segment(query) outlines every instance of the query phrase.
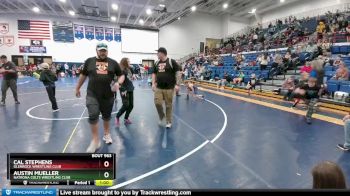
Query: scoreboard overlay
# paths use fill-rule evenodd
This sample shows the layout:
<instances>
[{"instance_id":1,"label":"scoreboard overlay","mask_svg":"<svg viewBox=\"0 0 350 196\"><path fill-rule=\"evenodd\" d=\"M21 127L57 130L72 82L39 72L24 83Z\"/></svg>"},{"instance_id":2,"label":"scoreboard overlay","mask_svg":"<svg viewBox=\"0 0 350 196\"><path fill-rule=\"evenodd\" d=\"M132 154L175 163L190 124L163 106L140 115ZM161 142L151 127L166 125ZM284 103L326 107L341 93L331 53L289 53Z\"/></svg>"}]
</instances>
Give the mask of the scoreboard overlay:
<instances>
[{"instance_id":1,"label":"scoreboard overlay","mask_svg":"<svg viewBox=\"0 0 350 196\"><path fill-rule=\"evenodd\" d=\"M7 179L11 181L11 185L95 185L95 182L101 180L114 180L116 177L116 158L114 153L109 153L89 154L85 153L79 154L67 153L61 154L57 153L9 153L7 156Z\"/></svg>"}]
</instances>

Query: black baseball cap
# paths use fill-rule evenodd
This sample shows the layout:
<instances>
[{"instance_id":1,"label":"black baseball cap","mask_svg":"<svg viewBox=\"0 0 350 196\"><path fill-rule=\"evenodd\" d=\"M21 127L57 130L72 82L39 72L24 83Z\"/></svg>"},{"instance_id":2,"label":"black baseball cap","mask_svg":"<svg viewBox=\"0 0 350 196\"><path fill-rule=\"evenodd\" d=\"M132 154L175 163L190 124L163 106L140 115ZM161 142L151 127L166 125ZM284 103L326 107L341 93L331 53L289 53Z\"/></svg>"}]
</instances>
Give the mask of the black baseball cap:
<instances>
[{"instance_id":1,"label":"black baseball cap","mask_svg":"<svg viewBox=\"0 0 350 196\"><path fill-rule=\"evenodd\" d=\"M8 58L4 55L1 55L0 59L6 59Z\"/></svg>"},{"instance_id":2,"label":"black baseball cap","mask_svg":"<svg viewBox=\"0 0 350 196\"><path fill-rule=\"evenodd\" d=\"M155 50L159 53L162 53L166 55L167 55L167 50L163 47L161 47L157 50Z\"/></svg>"}]
</instances>

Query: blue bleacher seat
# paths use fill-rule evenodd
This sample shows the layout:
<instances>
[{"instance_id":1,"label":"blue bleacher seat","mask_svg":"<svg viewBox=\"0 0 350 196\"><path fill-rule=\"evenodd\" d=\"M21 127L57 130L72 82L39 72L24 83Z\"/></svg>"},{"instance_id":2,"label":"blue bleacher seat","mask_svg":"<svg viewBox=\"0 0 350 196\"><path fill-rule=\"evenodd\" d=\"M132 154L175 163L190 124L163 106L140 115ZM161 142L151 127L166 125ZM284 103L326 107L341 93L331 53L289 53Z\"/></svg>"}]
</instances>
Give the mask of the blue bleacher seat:
<instances>
[{"instance_id":1,"label":"blue bleacher seat","mask_svg":"<svg viewBox=\"0 0 350 196\"><path fill-rule=\"evenodd\" d=\"M340 46L339 51L339 52L343 54L347 54L349 50L348 51L348 46Z\"/></svg>"},{"instance_id":2,"label":"blue bleacher seat","mask_svg":"<svg viewBox=\"0 0 350 196\"><path fill-rule=\"evenodd\" d=\"M339 91L350 93L350 83L341 83L340 86Z\"/></svg>"},{"instance_id":3,"label":"blue bleacher seat","mask_svg":"<svg viewBox=\"0 0 350 196\"><path fill-rule=\"evenodd\" d=\"M331 48L331 52L334 54L339 54L340 52L340 47L338 46L334 46Z\"/></svg>"},{"instance_id":4,"label":"blue bleacher seat","mask_svg":"<svg viewBox=\"0 0 350 196\"><path fill-rule=\"evenodd\" d=\"M336 80L328 80L327 83L327 90L332 93L338 91L339 91L340 82Z\"/></svg>"},{"instance_id":5,"label":"blue bleacher seat","mask_svg":"<svg viewBox=\"0 0 350 196\"><path fill-rule=\"evenodd\" d=\"M333 71L333 66L325 66L324 70L327 72L328 71Z\"/></svg>"}]
</instances>

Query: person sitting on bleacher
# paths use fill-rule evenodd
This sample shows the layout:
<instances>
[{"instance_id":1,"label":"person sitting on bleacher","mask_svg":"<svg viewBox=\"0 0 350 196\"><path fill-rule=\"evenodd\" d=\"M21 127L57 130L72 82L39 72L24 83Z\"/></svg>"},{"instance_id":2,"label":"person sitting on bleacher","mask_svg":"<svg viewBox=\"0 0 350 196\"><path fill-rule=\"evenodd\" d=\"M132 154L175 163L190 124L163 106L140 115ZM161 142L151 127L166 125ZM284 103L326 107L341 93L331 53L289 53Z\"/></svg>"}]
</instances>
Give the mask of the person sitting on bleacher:
<instances>
[{"instance_id":1,"label":"person sitting on bleacher","mask_svg":"<svg viewBox=\"0 0 350 196\"><path fill-rule=\"evenodd\" d=\"M294 90L293 97L295 98L299 98L304 99L306 106L307 104L306 122L309 124L313 123L312 122L312 115L315 111L316 107L316 104L321 94L321 86L317 85L317 80L316 76L312 75L311 75L307 83L300 87ZM292 107L292 108L295 107L295 102Z\"/></svg>"},{"instance_id":2,"label":"person sitting on bleacher","mask_svg":"<svg viewBox=\"0 0 350 196\"><path fill-rule=\"evenodd\" d=\"M300 69L300 73L307 72L307 73L311 73L312 69L311 62L309 61L307 61L304 66Z\"/></svg>"},{"instance_id":3,"label":"person sitting on bleacher","mask_svg":"<svg viewBox=\"0 0 350 196\"><path fill-rule=\"evenodd\" d=\"M282 95L284 95L283 99L286 100L291 100L291 96L293 91L294 91L295 87L295 77L293 76L289 78L285 80L285 81L282 85L282 87L280 93Z\"/></svg>"},{"instance_id":4,"label":"person sitting on bleacher","mask_svg":"<svg viewBox=\"0 0 350 196\"><path fill-rule=\"evenodd\" d=\"M309 60L313 60L318 54L317 55L318 49L317 44L316 46L313 42L309 42L309 44L306 48L306 52L310 54L309 58L307 59Z\"/></svg>"},{"instance_id":5,"label":"person sitting on bleacher","mask_svg":"<svg viewBox=\"0 0 350 196\"><path fill-rule=\"evenodd\" d=\"M238 53L235 60L236 60L238 66L240 66L245 60L244 54L243 56L241 53Z\"/></svg>"},{"instance_id":6,"label":"person sitting on bleacher","mask_svg":"<svg viewBox=\"0 0 350 196\"><path fill-rule=\"evenodd\" d=\"M349 71L345 65L346 64L342 61L341 61L337 70L336 71L336 72L332 79L334 80L338 80L347 81L349 80Z\"/></svg>"},{"instance_id":7,"label":"person sitting on bleacher","mask_svg":"<svg viewBox=\"0 0 350 196\"><path fill-rule=\"evenodd\" d=\"M333 63L334 68L335 67L337 67L341 64L342 58L341 60L341 56L338 56Z\"/></svg>"},{"instance_id":8,"label":"person sitting on bleacher","mask_svg":"<svg viewBox=\"0 0 350 196\"><path fill-rule=\"evenodd\" d=\"M270 61L270 59L267 53L265 53L261 58L260 64L260 68L261 70L265 70L267 67Z\"/></svg>"},{"instance_id":9,"label":"person sitting on bleacher","mask_svg":"<svg viewBox=\"0 0 350 196\"><path fill-rule=\"evenodd\" d=\"M287 53L285 55L283 59L283 63L284 63L282 67L284 73L285 72L286 72L289 67L291 67L292 59L291 54L288 50Z\"/></svg>"},{"instance_id":10,"label":"person sitting on bleacher","mask_svg":"<svg viewBox=\"0 0 350 196\"><path fill-rule=\"evenodd\" d=\"M245 76L243 72L241 71L240 70L238 77L234 78L233 80L233 84L238 85L236 84L241 84L243 81Z\"/></svg>"},{"instance_id":11,"label":"person sitting on bleacher","mask_svg":"<svg viewBox=\"0 0 350 196\"><path fill-rule=\"evenodd\" d=\"M251 76L251 77L246 87L246 88L248 91L248 95L250 96L253 89L255 90L256 86L258 82L258 81L255 74L253 73Z\"/></svg>"},{"instance_id":12,"label":"person sitting on bleacher","mask_svg":"<svg viewBox=\"0 0 350 196\"><path fill-rule=\"evenodd\" d=\"M272 65L272 68L269 73L269 79L270 77L273 78L273 76L280 74L281 71L280 68L282 66L283 60L281 55L277 50L276 53L274 57L274 61Z\"/></svg>"}]
</instances>

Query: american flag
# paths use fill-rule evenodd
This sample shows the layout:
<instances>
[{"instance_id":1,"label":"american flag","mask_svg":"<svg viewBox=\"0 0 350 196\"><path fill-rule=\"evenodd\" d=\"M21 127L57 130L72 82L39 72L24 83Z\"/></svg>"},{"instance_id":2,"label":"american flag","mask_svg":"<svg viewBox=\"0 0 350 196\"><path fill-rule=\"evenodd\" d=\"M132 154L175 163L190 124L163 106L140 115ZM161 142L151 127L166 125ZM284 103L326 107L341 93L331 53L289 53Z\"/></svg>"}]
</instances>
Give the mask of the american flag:
<instances>
[{"instance_id":1,"label":"american flag","mask_svg":"<svg viewBox=\"0 0 350 196\"><path fill-rule=\"evenodd\" d=\"M49 21L29 20L18 20L18 38L23 39L43 40L50 40L50 36Z\"/></svg>"}]
</instances>

